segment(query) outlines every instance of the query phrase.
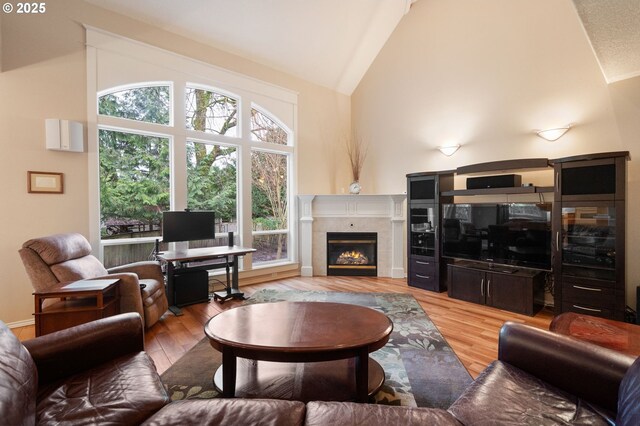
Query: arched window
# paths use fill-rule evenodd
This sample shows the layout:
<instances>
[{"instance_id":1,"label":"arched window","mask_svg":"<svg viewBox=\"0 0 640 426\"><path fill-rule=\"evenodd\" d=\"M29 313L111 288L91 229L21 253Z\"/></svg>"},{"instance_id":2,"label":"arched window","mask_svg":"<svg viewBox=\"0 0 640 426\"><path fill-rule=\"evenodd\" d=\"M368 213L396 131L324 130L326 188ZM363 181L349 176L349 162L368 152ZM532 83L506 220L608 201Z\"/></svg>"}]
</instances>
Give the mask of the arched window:
<instances>
[{"instance_id":1,"label":"arched window","mask_svg":"<svg viewBox=\"0 0 640 426\"><path fill-rule=\"evenodd\" d=\"M241 97L215 88L185 84L184 112L186 134L175 126L172 89L180 89L177 82L163 84L140 83L122 88L107 89L98 95L98 134L101 240L103 244L103 261L107 267L148 258L156 239L162 236L162 211L180 209L172 196L186 200L185 208L193 210L213 210L216 214L216 239L190 242L190 247L202 247L227 244L226 235L229 230L239 234L243 227L250 230L250 245L258 250L253 257L253 266L291 260L290 239L290 171L292 167L291 131L265 109L257 106L252 107L246 119L250 126L248 137L242 138L239 124L242 120L240 109ZM240 220L239 169L249 167L251 179L246 186L251 192L251 206L243 206L252 213L245 224ZM249 149L248 164L242 164L241 149ZM183 188L177 182L176 175L186 174L186 184Z\"/></svg>"},{"instance_id":2,"label":"arched window","mask_svg":"<svg viewBox=\"0 0 640 426\"><path fill-rule=\"evenodd\" d=\"M89 108L95 105L95 121L89 120L89 153L90 181L91 217L100 227L92 230L91 241L98 244L104 264L108 267L150 258L157 240L162 238L162 212L169 210L213 210L216 217L216 234L213 240L188 242L189 247L227 245L227 232L234 231L234 243L258 249L255 254L244 258L240 269L280 267L294 268L296 260L294 214L291 207L295 189L295 130L297 110L297 93L164 50L88 28L87 33L87 51ZM185 247L185 243L176 243L177 247L160 245L161 250Z\"/></svg>"},{"instance_id":3,"label":"arched window","mask_svg":"<svg viewBox=\"0 0 640 426\"><path fill-rule=\"evenodd\" d=\"M238 123L238 100L231 96L213 91L200 88L187 87L186 94L186 127L187 129L233 137L238 136L237 121Z\"/></svg>"},{"instance_id":4,"label":"arched window","mask_svg":"<svg viewBox=\"0 0 640 426\"><path fill-rule=\"evenodd\" d=\"M102 115L123 118L133 120L167 125L170 124L170 86L155 86L144 86L112 91L99 97L98 104L98 113Z\"/></svg>"}]
</instances>

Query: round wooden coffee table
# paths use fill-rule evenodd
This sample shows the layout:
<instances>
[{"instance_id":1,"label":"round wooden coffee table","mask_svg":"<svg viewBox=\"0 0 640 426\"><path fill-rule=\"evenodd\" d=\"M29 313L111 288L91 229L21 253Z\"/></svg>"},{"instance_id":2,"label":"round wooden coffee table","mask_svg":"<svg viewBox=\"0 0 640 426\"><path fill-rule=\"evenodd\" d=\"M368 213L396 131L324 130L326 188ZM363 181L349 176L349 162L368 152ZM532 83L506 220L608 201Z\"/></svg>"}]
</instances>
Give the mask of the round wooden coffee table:
<instances>
[{"instance_id":1,"label":"round wooden coffee table","mask_svg":"<svg viewBox=\"0 0 640 426\"><path fill-rule=\"evenodd\" d=\"M214 348L222 353L222 365L214 375L214 382L224 397L243 396L305 400L316 399L331 400L354 399L360 402L367 402L368 396L377 392L384 382L384 372L377 362L369 358L368 354L383 347L387 342L393 327L391 320L383 314L370 308L355 305L321 302L277 302L249 305L227 310L211 318L205 325L205 332Z\"/></svg>"}]
</instances>

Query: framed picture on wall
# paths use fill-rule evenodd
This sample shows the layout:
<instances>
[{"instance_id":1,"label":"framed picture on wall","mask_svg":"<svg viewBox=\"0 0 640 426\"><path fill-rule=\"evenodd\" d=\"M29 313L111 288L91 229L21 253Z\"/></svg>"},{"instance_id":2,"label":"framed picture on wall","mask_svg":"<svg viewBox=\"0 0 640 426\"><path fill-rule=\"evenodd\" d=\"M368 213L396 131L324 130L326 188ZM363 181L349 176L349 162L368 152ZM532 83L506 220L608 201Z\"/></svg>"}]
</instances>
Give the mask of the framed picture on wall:
<instances>
[{"instance_id":1,"label":"framed picture on wall","mask_svg":"<svg viewBox=\"0 0 640 426\"><path fill-rule=\"evenodd\" d=\"M28 193L38 193L61 194L63 193L63 173L51 172L28 171Z\"/></svg>"}]
</instances>

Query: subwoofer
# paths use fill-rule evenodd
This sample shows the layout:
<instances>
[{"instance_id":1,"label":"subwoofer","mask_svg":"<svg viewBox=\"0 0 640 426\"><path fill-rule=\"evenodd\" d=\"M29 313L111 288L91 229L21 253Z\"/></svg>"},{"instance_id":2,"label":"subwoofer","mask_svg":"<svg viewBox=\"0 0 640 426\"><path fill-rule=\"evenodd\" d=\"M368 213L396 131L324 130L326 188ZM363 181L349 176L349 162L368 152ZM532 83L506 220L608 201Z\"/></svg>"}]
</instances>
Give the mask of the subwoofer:
<instances>
[{"instance_id":1,"label":"subwoofer","mask_svg":"<svg viewBox=\"0 0 640 426\"><path fill-rule=\"evenodd\" d=\"M497 188L517 187L521 186L521 176L514 174L509 174L505 175L485 176L481 177L467 178L466 183L466 189L472 189Z\"/></svg>"}]
</instances>

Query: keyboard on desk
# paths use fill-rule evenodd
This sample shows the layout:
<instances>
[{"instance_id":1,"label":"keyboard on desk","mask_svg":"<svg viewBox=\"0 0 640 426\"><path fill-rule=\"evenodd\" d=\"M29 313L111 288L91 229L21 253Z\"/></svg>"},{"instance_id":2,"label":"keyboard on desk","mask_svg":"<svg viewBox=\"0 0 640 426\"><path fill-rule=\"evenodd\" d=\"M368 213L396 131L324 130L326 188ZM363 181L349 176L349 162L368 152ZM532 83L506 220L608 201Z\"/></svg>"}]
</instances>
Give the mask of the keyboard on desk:
<instances>
[{"instance_id":1,"label":"keyboard on desk","mask_svg":"<svg viewBox=\"0 0 640 426\"><path fill-rule=\"evenodd\" d=\"M217 258L215 259L209 259L197 261L183 262L182 265L183 267L192 268L213 265L225 265L228 261L224 258Z\"/></svg>"}]
</instances>

